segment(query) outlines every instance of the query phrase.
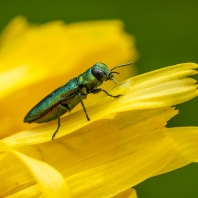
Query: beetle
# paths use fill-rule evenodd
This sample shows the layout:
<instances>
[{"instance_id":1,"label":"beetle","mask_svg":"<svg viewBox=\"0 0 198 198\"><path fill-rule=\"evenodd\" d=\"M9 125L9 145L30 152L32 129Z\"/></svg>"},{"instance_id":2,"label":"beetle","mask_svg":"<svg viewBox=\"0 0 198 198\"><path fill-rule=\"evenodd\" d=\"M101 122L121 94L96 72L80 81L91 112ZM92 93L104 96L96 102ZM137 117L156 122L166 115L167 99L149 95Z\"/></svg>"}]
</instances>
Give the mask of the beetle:
<instances>
[{"instance_id":1,"label":"beetle","mask_svg":"<svg viewBox=\"0 0 198 198\"><path fill-rule=\"evenodd\" d=\"M131 62L117 66L109 70L107 66L103 63L100 62L93 65L93 66L77 77L72 79L64 85L55 90L50 94L43 99L28 112L24 119L24 122L33 123L33 122L38 123L44 123L53 120L58 119L58 126L56 130L52 136L52 141L55 137L55 136L59 129L60 125L60 116L71 110L80 103L82 106L88 121L90 120L83 102L83 99L86 99L87 95L91 93L96 94L102 91L109 96L114 98L118 98L121 94L114 96L110 94L105 90L98 88L104 81L113 80L117 84L116 80L114 78L113 73L120 73L113 71L114 69L132 64Z\"/></svg>"}]
</instances>

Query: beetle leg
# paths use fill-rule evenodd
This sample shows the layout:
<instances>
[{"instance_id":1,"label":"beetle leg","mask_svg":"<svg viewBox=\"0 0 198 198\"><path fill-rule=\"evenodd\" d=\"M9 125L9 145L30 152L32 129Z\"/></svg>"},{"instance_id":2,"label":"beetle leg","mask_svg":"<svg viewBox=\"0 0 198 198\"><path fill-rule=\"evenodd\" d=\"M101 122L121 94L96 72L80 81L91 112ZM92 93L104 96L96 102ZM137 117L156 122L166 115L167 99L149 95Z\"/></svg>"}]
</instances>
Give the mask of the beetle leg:
<instances>
[{"instance_id":1,"label":"beetle leg","mask_svg":"<svg viewBox=\"0 0 198 198\"><path fill-rule=\"evenodd\" d=\"M60 118L59 113L57 113L58 125L57 129L56 130L52 136L52 140L55 138L56 134L58 131L60 127ZM58 108L59 109L61 105L59 105Z\"/></svg>"},{"instance_id":2,"label":"beetle leg","mask_svg":"<svg viewBox=\"0 0 198 198\"><path fill-rule=\"evenodd\" d=\"M90 120L89 116L88 115L85 107L83 101L80 96L82 95L78 92L78 96L79 98L84 111L88 121Z\"/></svg>"},{"instance_id":3,"label":"beetle leg","mask_svg":"<svg viewBox=\"0 0 198 198\"><path fill-rule=\"evenodd\" d=\"M56 134L58 131L60 127L60 118L61 117L57 116L58 122L58 126L56 130L52 136L52 141L54 139Z\"/></svg>"},{"instance_id":4,"label":"beetle leg","mask_svg":"<svg viewBox=\"0 0 198 198\"><path fill-rule=\"evenodd\" d=\"M117 98L123 95L121 94L117 94L119 95L114 96L108 93L107 91L100 88L97 88L93 90L92 89L91 93L96 94L102 91L108 95L109 96L115 98Z\"/></svg>"}]
</instances>

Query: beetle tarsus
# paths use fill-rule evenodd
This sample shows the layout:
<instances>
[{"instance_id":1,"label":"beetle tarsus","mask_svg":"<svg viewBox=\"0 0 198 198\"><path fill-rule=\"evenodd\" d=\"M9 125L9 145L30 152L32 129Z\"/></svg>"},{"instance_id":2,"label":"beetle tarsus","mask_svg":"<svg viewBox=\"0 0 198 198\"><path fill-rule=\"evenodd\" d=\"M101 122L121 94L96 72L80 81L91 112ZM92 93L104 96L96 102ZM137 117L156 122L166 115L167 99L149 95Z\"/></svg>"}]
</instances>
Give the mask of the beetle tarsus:
<instances>
[{"instance_id":1,"label":"beetle tarsus","mask_svg":"<svg viewBox=\"0 0 198 198\"><path fill-rule=\"evenodd\" d=\"M124 96L121 94L119 94L115 96L111 95L111 97L116 98L121 97L119 96Z\"/></svg>"},{"instance_id":2,"label":"beetle tarsus","mask_svg":"<svg viewBox=\"0 0 198 198\"><path fill-rule=\"evenodd\" d=\"M105 90L100 88L96 88L98 89L94 89L91 93L95 94L98 93L102 91L107 95L114 98L117 98L124 95L120 94L119 94L115 96L114 96L110 94Z\"/></svg>"}]
</instances>

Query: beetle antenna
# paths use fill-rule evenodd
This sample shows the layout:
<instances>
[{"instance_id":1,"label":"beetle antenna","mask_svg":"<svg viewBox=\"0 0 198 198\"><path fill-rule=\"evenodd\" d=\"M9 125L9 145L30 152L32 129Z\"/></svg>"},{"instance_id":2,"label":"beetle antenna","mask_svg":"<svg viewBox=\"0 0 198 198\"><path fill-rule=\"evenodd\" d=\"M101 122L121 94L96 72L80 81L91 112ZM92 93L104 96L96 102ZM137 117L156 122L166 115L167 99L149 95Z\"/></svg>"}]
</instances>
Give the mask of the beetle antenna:
<instances>
[{"instance_id":1,"label":"beetle antenna","mask_svg":"<svg viewBox=\"0 0 198 198\"><path fill-rule=\"evenodd\" d=\"M114 69L119 68L125 66L127 66L133 64L133 62L129 62L129 63L122 64L111 69L110 71L113 71ZM111 72L111 73L112 73L113 72Z\"/></svg>"},{"instance_id":2,"label":"beetle antenna","mask_svg":"<svg viewBox=\"0 0 198 198\"><path fill-rule=\"evenodd\" d=\"M111 72L112 75L112 73L121 74L119 72Z\"/></svg>"}]
</instances>

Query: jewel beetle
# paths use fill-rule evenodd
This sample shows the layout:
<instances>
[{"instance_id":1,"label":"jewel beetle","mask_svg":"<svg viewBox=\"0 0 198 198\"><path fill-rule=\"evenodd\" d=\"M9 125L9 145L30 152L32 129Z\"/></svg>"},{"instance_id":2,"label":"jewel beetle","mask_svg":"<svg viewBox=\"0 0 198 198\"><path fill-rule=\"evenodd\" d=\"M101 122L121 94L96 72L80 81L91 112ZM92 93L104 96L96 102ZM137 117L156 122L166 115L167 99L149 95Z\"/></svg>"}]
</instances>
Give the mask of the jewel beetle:
<instances>
[{"instance_id":1,"label":"jewel beetle","mask_svg":"<svg viewBox=\"0 0 198 198\"><path fill-rule=\"evenodd\" d=\"M130 63L123 64L115 67L110 70L108 68L104 63L97 63L83 73L77 77L72 79L64 85L55 90L43 99L35 106L28 112L24 119L24 122L33 123L33 122L38 123L44 123L53 120L58 119L58 126L56 130L52 136L52 140L53 140L60 127L60 116L71 110L80 103L81 103L83 109L85 113L86 117L88 121L90 120L83 102L83 99L86 99L87 95L91 93L96 94L102 91L109 96L115 98L121 96L120 94L115 96L111 95L105 90L98 88L104 81L113 80L117 84L116 80L114 78L113 73L120 73L113 71L114 69L132 64L132 62L128 62Z\"/></svg>"}]
</instances>

